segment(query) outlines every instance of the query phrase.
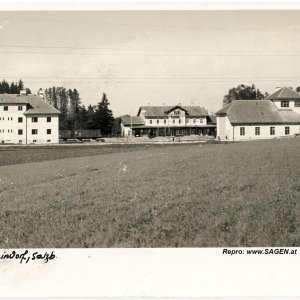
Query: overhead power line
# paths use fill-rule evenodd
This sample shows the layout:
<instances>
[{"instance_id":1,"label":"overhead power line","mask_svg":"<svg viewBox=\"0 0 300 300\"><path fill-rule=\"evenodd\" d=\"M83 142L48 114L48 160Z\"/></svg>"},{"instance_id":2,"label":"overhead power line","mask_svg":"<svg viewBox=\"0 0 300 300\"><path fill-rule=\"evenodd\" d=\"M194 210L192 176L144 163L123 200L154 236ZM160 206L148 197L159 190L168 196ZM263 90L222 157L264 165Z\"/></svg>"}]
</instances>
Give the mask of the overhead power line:
<instances>
[{"instance_id":1,"label":"overhead power line","mask_svg":"<svg viewBox=\"0 0 300 300\"><path fill-rule=\"evenodd\" d=\"M210 49L182 49L184 48L177 49L147 48L112 48L94 47L60 46L50 46L28 45L6 45L0 44L0 48L24 48L51 49L55 49L78 50L89 50L112 51L143 51L166 52L199 52L204 53L202 52L212 53L210 52L219 53L300 53L300 49L298 50L271 50L273 49L267 50L235 50L237 49L232 50L216 49L218 50Z\"/></svg>"},{"instance_id":2,"label":"overhead power line","mask_svg":"<svg viewBox=\"0 0 300 300\"><path fill-rule=\"evenodd\" d=\"M283 81L287 80L292 81L300 81L300 76L271 76L255 77L257 76L249 77L241 77L243 76L235 77L104 77L106 76L98 77L48 77L26 76L21 76L17 75L13 76L8 76L2 75L2 79L13 79L17 80L21 77L27 83L40 84L49 83L59 84L63 83L84 84L100 84L98 83L107 84L139 84L143 83L158 84L167 84L176 83L178 84L208 82L217 82L221 83L226 82L236 82L251 81L255 82L260 81ZM26 78L29 79L27 82Z\"/></svg>"},{"instance_id":3,"label":"overhead power line","mask_svg":"<svg viewBox=\"0 0 300 300\"><path fill-rule=\"evenodd\" d=\"M90 47L55 46L20 45L2 45L0 47L0 54L20 54L53 55L69 55L112 56L133 56L174 57L284 57L291 56L296 57L300 56L300 50L228 50L220 49L216 50L194 49L175 49L133 48L112 48ZM57 49L58 51L46 51L48 50L54 50ZM88 50L86 51L82 51L78 52L77 50ZM18 50L9 50L11 49L20 49ZM47 50L43 51L43 49Z\"/></svg>"},{"instance_id":4,"label":"overhead power line","mask_svg":"<svg viewBox=\"0 0 300 300\"><path fill-rule=\"evenodd\" d=\"M252 79L259 80L264 80L268 79L272 80L276 79L280 80L285 79L300 79L300 75L298 76L267 76L259 77L255 76L249 77L240 77L242 76L236 77L104 77L106 76L98 77L54 77L32 76L26 76L21 76L23 78L35 79L58 80L71 80L69 79L76 80L106 80L104 81L111 80L254 80ZM12 75L7 76L2 74L1 77L6 78L19 78L20 75L16 75L12 76Z\"/></svg>"},{"instance_id":5,"label":"overhead power line","mask_svg":"<svg viewBox=\"0 0 300 300\"><path fill-rule=\"evenodd\" d=\"M19 22L23 21L33 23L48 23L53 24L58 23L81 24L93 24L113 26L126 26L140 28L138 27L156 28L161 29L165 28L188 29L200 29L204 31L242 31L240 32L247 31L272 32L285 31L294 31L299 32L297 26L291 27L290 28L276 27L269 28L263 27L259 28L249 27L233 27L208 27L201 25L185 25L171 24L163 23L165 24L149 23L148 24L142 23L124 23L108 22L96 20L87 20L53 19L52 20L43 18L36 19L30 18L31 19L21 18L13 18L9 19L15 22Z\"/></svg>"},{"instance_id":6,"label":"overhead power line","mask_svg":"<svg viewBox=\"0 0 300 300\"><path fill-rule=\"evenodd\" d=\"M120 54L114 53L90 53L84 52L80 53L76 52L50 52L30 51L1 51L0 54L24 54L47 55L75 55L108 56L143 56L150 57L148 56L159 57L299 57L300 54L295 54L291 55L286 53L287 54L272 54L268 53L264 54L216 54L218 53L212 54L160 54L146 53L148 54L142 53L118 53Z\"/></svg>"},{"instance_id":7,"label":"overhead power line","mask_svg":"<svg viewBox=\"0 0 300 300\"><path fill-rule=\"evenodd\" d=\"M58 85L63 84L78 84L76 85L88 84L92 85L93 84L99 85L100 84L127 84L125 85L134 84L154 84L158 85L169 84L189 84L210 83L229 83L236 82L238 81L236 80L211 80L203 81L199 80L197 81L113 81L107 82L103 81L99 82L95 81L62 81L58 82L44 81L25 81L26 84L30 83L31 84L45 84L50 85L54 84ZM280 79L259 79L252 82L268 82L283 81ZM293 81L298 82L300 81L300 77L299 79L294 79L288 81ZM237 82L242 82L246 80L241 79Z\"/></svg>"}]
</instances>

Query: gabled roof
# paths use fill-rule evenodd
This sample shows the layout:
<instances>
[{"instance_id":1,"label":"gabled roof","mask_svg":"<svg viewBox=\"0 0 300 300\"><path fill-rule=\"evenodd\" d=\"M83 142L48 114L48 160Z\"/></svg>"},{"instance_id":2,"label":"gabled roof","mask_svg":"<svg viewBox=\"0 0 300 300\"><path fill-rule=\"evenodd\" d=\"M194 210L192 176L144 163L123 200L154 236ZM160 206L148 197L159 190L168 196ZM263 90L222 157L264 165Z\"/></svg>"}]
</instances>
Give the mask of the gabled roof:
<instances>
[{"instance_id":1,"label":"gabled roof","mask_svg":"<svg viewBox=\"0 0 300 300\"><path fill-rule=\"evenodd\" d=\"M191 117L196 116L194 117L199 117L208 116L208 112L202 107L198 106L182 106L176 105L178 106L141 106L138 112L138 117L143 110L144 112L144 116L147 117L162 117L166 116L166 114L176 107L181 108L186 111L189 116Z\"/></svg>"},{"instance_id":2,"label":"gabled roof","mask_svg":"<svg viewBox=\"0 0 300 300\"><path fill-rule=\"evenodd\" d=\"M43 114L48 115L52 114L53 115L57 115L61 113L51 105L45 100L41 98L42 97L35 95L29 94L25 97L25 96L22 97L27 98L26 99L29 105L28 109L25 113L24 111L24 115L34 115L38 114L45 115Z\"/></svg>"},{"instance_id":3,"label":"gabled roof","mask_svg":"<svg viewBox=\"0 0 300 300\"><path fill-rule=\"evenodd\" d=\"M203 107L199 106L182 106L183 110L184 108L190 116L191 117L195 116L196 117L208 116L208 114L207 110Z\"/></svg>"},{"instance_id":4,"label":"gabled roof","mask_svg":"<svg viewBox=\"0 0 300 300\"><path fill-rule=\"evenodd\" d=\"M187 109L185 109L181 106L180 105L176 105L174 106L164 112L168 113L175 110L175 109L179 109L178 108L185 111L187 113L189 113L185 110Z\"/></svg>"},{"instance_id":5,"label":"gabled roof","mask_svg":"<svg viewBox=\"0 0 300 300\"><path fill-rule=\"evenodd\" d=\"M289 88L285 87L283 87L272 94L266 97L266 99L271 100L283 100L296 99L300 99L300 94L293 90Z\"/></svg>"},{"instance_id":6,"label":"gabled roof","mask_svg":"<svg viewBox=\"0 0 300 300\"><path fill-rule=\"evenodd\" d=\"M279 113L283 123L299 123L300 125L300 114L292 111L290 110L279 110Z\"/></svg>"},{"instance_id":7,"label":"gabled roof","mask_svg":"<svg viewBox=\"0 0 300 300\"><path fill-rule=\"evenodd\" d=\"M14 94L0 94L0 104L25 104L29 103L24 99L27 97L22 96L18 96Z\"/></svg>"},{"instance_id":8,"label":"gabled roof","mask_svg":"<svg viewBox=\"0 0 300 300\"><path fill-rule=\"evenodd\" d=\"M229 108L231 107L232 103L231 101L231 103L224 106L223 108L216 112L216 115L219 115L226 114ZM237 101L236 99L235 101Z\"/></svg>"},{"instance_id":9,"label":"gabled roof","mask_svg":"<svg viewBox=\"0 0 300 300\"><path fill-rule=\"evenodd\" d=\"M215 114L220 115L226 114L232 124L296 124L300 124L300 114L297 113L290 110L279 110L273 102L269 100L236 100L231 103L220 110Z\"/></svg>"},{"instance_id":10,"label":"gabled roof","mask_svg":"<svg viewBox=\"0 0 300 300\"><path fill-rule=\"evenodd\" d=\"M216 124L216 116L214 115L209 115L208 118L207 122L208 120L208 124Z\"/></svg>"},{"instance_id":11,"label":"gabled roof","mask_svg":"<svg viewBox=\"0 0 300 300\"><path fill-rule=\"evenodd\" d=\"M123 115L125 116L121 116L121 122L125 125L130 126L131 124L135 126L138 125L143 125L145 124L143 119L141 117L137 116L130 117L130 115Z\"/></svg>"},{"instance_id":12,"label":"gabled roof","mask_svg":"<svg viewBox=\"0 0 300 300\"><path fill-rule=\"evenodd\" d=\"M25 95L20 96L19 94L0 94L0 104L26 104L28 109L24 112L24 115L39 114L45 114L50 115L48 114L57 115L61 113L51 105L45 100L40 97L40 96L29 94L27 96Z\"/></svg>"}]
</instances>

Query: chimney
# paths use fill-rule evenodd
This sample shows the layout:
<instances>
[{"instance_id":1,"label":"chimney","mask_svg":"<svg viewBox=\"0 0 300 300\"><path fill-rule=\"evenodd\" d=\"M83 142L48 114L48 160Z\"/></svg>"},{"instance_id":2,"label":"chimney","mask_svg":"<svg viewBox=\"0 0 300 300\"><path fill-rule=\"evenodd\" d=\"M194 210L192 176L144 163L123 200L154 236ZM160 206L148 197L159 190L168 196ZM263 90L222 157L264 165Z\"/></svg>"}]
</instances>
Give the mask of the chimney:
<instances>
[{"instance_id":1,"label":"chimney","mask_svg":"<svg viewBox=\"0 0 300 300\"><path fill-rule=\"evenodd\" d=\"M20 96L26 96L26 90L22 89L24 90L20 90Z\"/></svg>"},{"instance_id":2,"label":"chimney","mask_svg":"<svg viewBox=\"0 0 300 300\"><path fill-rule=\"evenodd\" d=\"M41 97L42 99L46 99L45 98L44 92L42 88L40 88L37 93L37 95Z\"/></svg>"}]
</instances>

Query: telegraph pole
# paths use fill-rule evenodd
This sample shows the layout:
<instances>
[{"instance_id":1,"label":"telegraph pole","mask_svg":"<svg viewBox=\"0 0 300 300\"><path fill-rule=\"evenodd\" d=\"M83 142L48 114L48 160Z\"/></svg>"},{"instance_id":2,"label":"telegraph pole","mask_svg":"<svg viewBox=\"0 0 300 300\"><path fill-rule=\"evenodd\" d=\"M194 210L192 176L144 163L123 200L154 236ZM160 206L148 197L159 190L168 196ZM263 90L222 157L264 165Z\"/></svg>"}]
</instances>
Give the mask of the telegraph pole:
<instances>
[{"instance_id":1,"label":"telegraph pole","mask_svg":"<svg viewBox=\"0 0 300 300\"><path fill-rule=\"evenodd\" d=\"M131 133L130 131L131 138L132 136L132 109L131 107L130 116L130 120L131 122L130 127Z\"/></svg>"}]
</instances>

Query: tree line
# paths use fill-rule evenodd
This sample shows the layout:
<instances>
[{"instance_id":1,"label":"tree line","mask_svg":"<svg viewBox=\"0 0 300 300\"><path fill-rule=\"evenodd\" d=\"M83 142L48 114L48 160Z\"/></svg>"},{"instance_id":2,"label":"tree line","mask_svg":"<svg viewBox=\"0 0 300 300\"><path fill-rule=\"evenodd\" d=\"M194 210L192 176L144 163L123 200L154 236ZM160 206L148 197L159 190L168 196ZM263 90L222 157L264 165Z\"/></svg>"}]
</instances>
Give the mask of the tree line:
<instances>
[{"instance_id":1,"label":"tree line","mask_svg":"<svg viewBox=\"0 0 300 300\"><path fill-rule=\"evenodd\" d=\"M5 94L3 93L12 94L19 94L21 90L26 90L26 94L31 94L31 92L29 88L24 89L24 84L22 80L21 79L17 82L13 82L9 83L5 80L3 79L1 83L0 81L0 94Z\"/></svg>"},{"instance_id":2,"label":"tree line","mask_svg":"<svg viewBox=\"0 0 300 300\"><path fill-rule=\"evenodd\" d=\"M108 100L107 96L104 92L101 99L96 105L90 105L86 106L81 104L81 99L77 89L67 89L63 87L55 87L45 88L45 99L53 106L61 112L59 120L59 126L60 130L68 130L91 129L100 129L103 136L112 135L114 119L113 114L109 107L110 104Z\"/></svg>"},{"instance_id":3,"label":"tree line","mask_svg":"<svg viewBox=\"0 0 300 300\"><path fill-rule=\"evenodd\" d=\"M87 105L89 106L82 105L80 95L77 89L67 89L64 87L57 87L53 86L45 89L43 94L43 89L39 89L38 93L44 97L44 99L61 112L59 120L59 129L62 130L96 129L100 129L103 136L108 136L113 134L114 122L115 120L112 112L109 107L110 104L108 100L107 96L104 92L101 99L96 105ZM26 90L26 94L31 94L30 88L25 88L23 81L21 79L17 82L8 83L4 78L0 84L0 94L19 94L21 90Z\"/></svg>"},{"instance_id":4,"label":"tree line","mask_svg":"<svg viewBox=\"0 0 300 300\"><path fill-rule=\"evenodd\" d=\"M61 112L59 120L59 130L66 130L93 129L100 129L103 136L120 135L120 118L114 118L112 112L109 107L110 104L105 93L103 93L101 100L95 105L82 105L80 96L77 89L67 89L63 87L54 87L46 88L44 94L45 100ZM254 84L250 85L241 84L236 87L231 88L223 98L223 105L225 106L235 100L259 100L263 99L269 95L267 92L262 93L260 89L256 88ZM31 94L30 88L24 88L24 84L21 79L17 82L8 83L4 78L0 84L0 94L19 94L21 90L26 90L26 94ZM296 87L295 91L300 93L300 87Z\"/></svg>"}]
</instances>

